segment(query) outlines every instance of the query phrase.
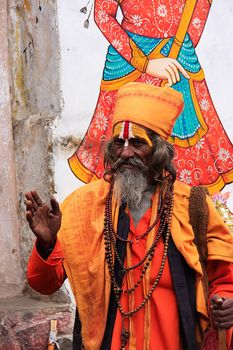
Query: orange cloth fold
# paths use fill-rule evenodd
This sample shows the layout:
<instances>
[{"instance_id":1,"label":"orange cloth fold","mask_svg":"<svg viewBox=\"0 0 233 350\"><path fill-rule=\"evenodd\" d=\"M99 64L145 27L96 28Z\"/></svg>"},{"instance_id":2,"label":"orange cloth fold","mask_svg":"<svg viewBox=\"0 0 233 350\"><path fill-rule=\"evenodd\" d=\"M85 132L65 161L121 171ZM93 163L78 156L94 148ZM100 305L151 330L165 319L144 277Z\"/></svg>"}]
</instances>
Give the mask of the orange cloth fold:
<instances>
[{"instance_id":1,"label":"orange cloth fold","mask_svg":"<svg viewBox=\"0 0 233 350\"><path fill-rule=\"evenodd\" d=\"M107 317L111 284L110 276L105 259L105 249L103 236L104 214L106 199L109 188L109 184L103 180L99 180L82 187L71 194L64 202L61 209L63 214L62 225L58 237L65 258L58 261L57 270L53 265L53 274L59 273L63 264L73 292L79 312L80 319L82 324L82 334L84 345L86 350L100 349L104 333ZM202 271L196 246L193 242L194 236L189 220L188 210L190 187L179 182L174 183L174 207L172 218L171 233L174 243L192 269L196 271L196 304L200 319L200 324L204 332L208 324L208 317L202 284ZM220 260L233 263L233 238L220 217L216 212L210 198L206 198L209 209L209 222L207 236L207 240L209 255L209 260ZM40 286L34 280L38 279L43 269L35 266L32 260L29 264L28 277L33 287L40 292ZM114 223L118 218L118 209L114 206ZM37 257L38 264L42 264L42 259ZM54 275L50 275L50 284L53 280ZM47 259L45 270L49 268ZM48 275L45 283L49 283Z\"/></svg>"},{"instance_id":2,"label":"orange cloth fold","mask_svg":"<svg viewBox=\"0 0 233 350\"><path fill-rule=\"evenodd\" d=\"M102 340L106 322L111 283L108 269L105 262L105 250L103 237L104 213L107 194L109 190L109 184L103 180L100 180L84 186L76 191L67 198L62 206L63 218L63 223L59 233L59 237L65 257L64 266L72 287L76 301L79 310L79 314L82 325L82 334L86 350L99 349ZM203 332L208 325L208 315L206 307L202 282L202 271L196 246L193 242L194 238L194 234L189 221L188 208L190 191L190 187L179 182L175 182L174 189L174 208L172 217L171 234L177 249L181 252L189 266L196 271L197 280L196 282L197 310L200 315L200 322ZM214 258L218 260L222 260L233 262L233 247L232 243L233 239L220 217L213 209L213 205L211 205L211 199L207 200L210 211L210 224L207 235L208 244L208 248ZM102 314L101 320L95 316ZM219 243L221 240L221 251L219 251ZM115 216L114 222L118 219ZM91 323L88 321L92 319Z\"/></svg>"},{"instance_id":3,"label":"orange cloth fold","mask_svg":"<svg viewBox=\"0 0 233 350\"><path fill-rule=\"evenodd\" d=\"M62 263L64 256L58 239L53 250L54 251L50 255L46 261L42 259L38 252L37 253L36 244L34 245L27 269L27 277L29 285L35 290L43 294L48 295L53 293L62 286L66 276Z\"/></svg>"}]
</instances>

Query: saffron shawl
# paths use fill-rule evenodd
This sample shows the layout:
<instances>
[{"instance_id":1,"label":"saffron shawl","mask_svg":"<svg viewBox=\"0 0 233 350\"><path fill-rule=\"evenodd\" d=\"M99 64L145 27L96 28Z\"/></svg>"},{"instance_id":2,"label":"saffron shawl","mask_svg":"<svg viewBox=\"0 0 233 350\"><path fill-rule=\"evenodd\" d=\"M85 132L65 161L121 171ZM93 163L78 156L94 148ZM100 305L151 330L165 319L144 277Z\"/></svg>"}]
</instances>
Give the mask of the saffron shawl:
<instances>
[{"instance_id":1,"label":"saffron shawl","mask_svg":"<svg viewBox=\"0 0 233 350\"><path fill-rule=\"evenodd\" d=\"M65 258L63 264L75 298L82 327L82 335L84 346L86 350L100 349L104 333L107 317L111 285L111 281L107 265L105 261L105 249L103 236L104 222L104 214L106 199L109 189L109 184L103 180L99 180L82 187L71 194L64 202L61 209L63 213L62 224L58 236ZM200 324L203 332L208 325L208 315L202 282L203 275L197 249L194 243L194 234L189 220L188 207L189 203L190 187L179 182L174 183L174 207L172 217L171 233L174 243L185 259L187 263L196 273L196 305L200 318ZM207 233L208 260L221 260L233 262L233 239L229 232L227 227L217 213L210 198L206 198L209 210L209 221ZM118 209L113 202L113 221L117 223Z\"/></svg>"}]
</instances>

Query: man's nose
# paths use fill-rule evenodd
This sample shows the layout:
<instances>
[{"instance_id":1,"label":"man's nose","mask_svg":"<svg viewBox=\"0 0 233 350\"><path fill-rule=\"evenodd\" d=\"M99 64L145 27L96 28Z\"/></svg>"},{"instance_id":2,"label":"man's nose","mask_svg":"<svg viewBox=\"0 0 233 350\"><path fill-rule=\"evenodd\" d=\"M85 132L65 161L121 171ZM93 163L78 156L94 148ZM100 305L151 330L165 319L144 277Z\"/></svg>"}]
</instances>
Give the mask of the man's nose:
<instances>
[{"instance_id":1,"label":"man's nose","mask_svg":"<svg viewBox=\"0 0 233 350\"><path fill-rule=\"evenodd\" d=\"M129 145L125 145L121 153L121 158L124 159L128 159L132 157L134 157L135 154L134 153L133 148Z\"/></svg>"}]
</instances>

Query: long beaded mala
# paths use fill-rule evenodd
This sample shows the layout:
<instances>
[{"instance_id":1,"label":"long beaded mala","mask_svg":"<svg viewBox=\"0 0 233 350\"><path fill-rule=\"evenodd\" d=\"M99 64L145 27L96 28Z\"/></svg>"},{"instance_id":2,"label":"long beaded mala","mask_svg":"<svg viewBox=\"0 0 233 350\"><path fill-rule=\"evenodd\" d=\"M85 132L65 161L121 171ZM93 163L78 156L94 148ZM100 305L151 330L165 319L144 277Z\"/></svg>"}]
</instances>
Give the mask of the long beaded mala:
<instances>
[{"instance_id":1,"label":"long beaded mala","mask_svg":"<svg viewBox=\"0 0 233 350\"><path fill-rule=\"evenodd\" d=\"M174 201L173 197L173 186L168 186L167 190L157 217L149 228L145 232L138 236L133 240L123 239L116 233L113 227L112 216L112 201L114 181L112 181L106 203L104 223L104 231L105 253L107 263L111 278L114 293L118 308L121 314L123 321L123 325L121 335L121 346L120 350L124 350L128 342L130 334L128 329L126 329L124 320L131 317L142 309L151 298L153 293L159 282L163 272L167 255L168 247L168 243L170 235L171 221ZM132 310L127 312L124 311L120 301L121 292L128 294L133 293L140 284L153 258L156 246L163 233L166 227L166 232L164 240L164 250L159 271L157 276L152 286L143 300L140 305L136 307ZM157 225L158 225L158 229L157 234L152 244L140 262L133 266L125 267L117 251L116 244L116 240L118 239L127 244L132 245L134 242L143 238ZM117 284L114 271L114 253L124 273L127 273L131 270L135 269L144 263L145 263L139 278L132 288L124 290Z\"/></svg>"}]
</instances>

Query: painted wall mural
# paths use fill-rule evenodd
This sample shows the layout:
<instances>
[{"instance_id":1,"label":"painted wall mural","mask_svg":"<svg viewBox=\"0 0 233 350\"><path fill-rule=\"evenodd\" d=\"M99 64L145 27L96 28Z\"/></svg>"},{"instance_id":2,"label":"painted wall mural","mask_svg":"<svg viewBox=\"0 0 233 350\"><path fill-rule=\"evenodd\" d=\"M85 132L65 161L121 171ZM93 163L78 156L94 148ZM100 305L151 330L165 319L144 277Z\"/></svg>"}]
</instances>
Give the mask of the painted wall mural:
<instances>
[{"instance_id":1,"label":"painted wall mural","mask_svg":"<svg viewBox=\"0 0 233 350\"><path fill-rule=\"evenodd\" d=\"M131 81L139 81L158 86L166 84L183 93L185 104L185 108L175 125L170 140L176 148L176 156L175 161L179 179L190 185L205 184L211 193L221 190L225 184L233 182L233 147L216 111L206 82L204 73L199 61L195 50L203 33L211 6L212 0L95 0L94 5L94 16L96 24L110 44L108 48L102 78L99 96L95 110L87 131L78 149L69 159L69 164L74 174L82 181L89 182L103 176L103 163L102 150L103 146L110 136L112 115L116 93L120 86ZM116 16L119 9L122 13L122 21L118 21Z\"/></svg>"}]
</instances>

